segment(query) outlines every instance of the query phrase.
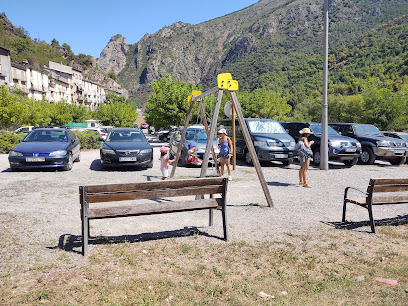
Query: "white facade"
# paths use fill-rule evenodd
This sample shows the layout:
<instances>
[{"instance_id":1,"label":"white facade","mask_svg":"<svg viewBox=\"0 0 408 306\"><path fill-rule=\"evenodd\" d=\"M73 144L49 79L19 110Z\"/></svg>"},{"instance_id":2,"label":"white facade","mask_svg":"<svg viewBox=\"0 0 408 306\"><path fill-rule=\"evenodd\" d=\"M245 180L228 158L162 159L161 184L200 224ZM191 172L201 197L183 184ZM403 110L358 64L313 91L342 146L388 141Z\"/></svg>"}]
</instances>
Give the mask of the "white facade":
<instances>
[{"instance_id":1,"label":"white facade","mask_svg":"<svg viewBox=\"0 0 408 306\"><path fill-rule=\"evenodd\" d=\"M4 85L9 88L12 81L11 74L11 65L10 52L8 49L2 48L0 46L0 85Z\"/></svg>"},{"instance_id":2,"label":"white facade","mask_svg":"<svg viewBox=\"0 0 408 306\"><path fill-rule=\"evenodd\" d=\"M45 99L49 100L49 85L48 74L43 73L39 71L31 69L27 69L27 81L28 93L28 97L38 101L39 100Z\"/></svg>"}]
</instances>

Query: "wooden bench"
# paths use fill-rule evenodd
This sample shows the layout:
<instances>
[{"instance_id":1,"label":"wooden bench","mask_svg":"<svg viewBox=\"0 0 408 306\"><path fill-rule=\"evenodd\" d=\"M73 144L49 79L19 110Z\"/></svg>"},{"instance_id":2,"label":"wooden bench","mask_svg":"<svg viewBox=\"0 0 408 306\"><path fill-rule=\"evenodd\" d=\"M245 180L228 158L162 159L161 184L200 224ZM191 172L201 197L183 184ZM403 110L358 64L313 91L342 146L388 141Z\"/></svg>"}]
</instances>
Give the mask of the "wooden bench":
<instances>
[{"instance_id":1,"label":"wooden bench","mask_svg":"<svg viewBox=\"0 0 408 306\"><path fill-rule=\"evenodd\" d=\"M200 178L180 180L165 180L161 181L124 184L92 185L79 187L80 194L82 229L82 253L85 257L88 253L89 225L89 220L94 219L111 218L135 216L168 213L209 209L209 225L212 226L213 222L213 209L221 208L222 214L224 236L224 240L227 240L226 208L227 178L215 177L217 178ZM90 204L96 203L138 200L141 199L150 199L154 200L147 203L133 202L128 202L122 205L107 206L101 207L90 207ZM185 197L187 196L195 196L194 199L190 199L182 198L182 201L170 201L166 198L173 197ZM222 196L214 199L214 194L219 194ZM209 199L205 199L203 195L210 195ZM165 197L166 201L158 202Z\"/></svg>"},{"instance_id":2,"label":"wooden bench","mask_svg":"<svg viewBox=\"0 0 408 306\"><path fill-rule=\"evenodd\" d=\"M344 198L342 222L345 222L346 214L346 207L347 203L355 204L365 208L368 210L371 228L372 232L375 233L375 226L373 217L372 206L375 205L402 204L408 203L408 178L401 178L399 179L370 179L370 181L366 192L357 189L352 187L346 187L344 194ZM348 196L348 192L351 189L364 194L364 197L354 198Z\"/></svg>"}]
</instances>

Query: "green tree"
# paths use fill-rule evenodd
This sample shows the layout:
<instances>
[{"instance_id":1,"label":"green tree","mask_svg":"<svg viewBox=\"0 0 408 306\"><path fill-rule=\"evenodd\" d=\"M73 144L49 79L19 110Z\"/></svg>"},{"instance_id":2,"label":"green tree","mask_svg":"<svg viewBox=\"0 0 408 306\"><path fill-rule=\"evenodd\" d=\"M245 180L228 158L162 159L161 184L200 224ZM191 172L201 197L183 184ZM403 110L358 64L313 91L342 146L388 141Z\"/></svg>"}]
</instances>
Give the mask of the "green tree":
<instances>
[{"instance_id":1,"label":"green tree","mask_svg":"<svg viewBox=\"0 0 408 306\"><path fill-rule=\"evenodd\" d=\"M55 126L63 126L68 123L73 121L72 114L70 109L71 105L63 101L62 101L58 103L50 103L50 119L51 117L50 125Z\"/></svg>"},{"instance_id":2,"label":"green tree","mask_svg":"<svg viewBox=\"0 0 408 306\"><path fill-rule=\"evenodd\" d=\"M145 111L146 121L157 128L166 127L173 125L177 126L184 125L189 105L187 99L187 98L195 87L193 85L183 82L178 81L175 75L174 77L167 75L159 80L153 82L150 87L151 87L152 92L149 96Z\"/></svg>"},{"instance_id":3,"label":"green tree","mask_svg":"<svg viewBox=\"0 0 408 306\"><path fill-rule=\"evenodd\" d=\"M117 80L117 76L115 72L113 71L109 71L111 72L107 73L107 76L113 80L115 81Z\"/></svg>"},{"instance_id":4,"label":"green tree","mask_svg":"<svg viewBox=\"0 0 408 306\"><path fill-rule=\"evenodd\" d=\"M51 42L51 46L57 47L58 45L59 47L59 43L54 37Z\"/></svg>"},{"instance_id":5,"label":"green tree","mask_svg":"<svg viewBox=\"0 0 408 306\"><path fill-rule=\"evenodd\" d=\"M244 117L261 118L266 118L278 120L286 120L287 116L290 112L292 108L281 95L279 92L266 89L267 88L261 88L257 89L250 93L246 92L238 92L237 95L239 101L241 105Z\"/></svg>"},{"instance_id":6,"label":"green tree","mask_svg":"<svg viewBox=\"0 0 408 306\"><path fill-rule=\"evenodd\" d=\"M18 100L17 96L9 93L6 87L3 84L0 88L0 127L4 127L8 128L12 125L21 123L24 115L25 110L22 104Z\"/></svg>"},{"instance_id":7,"label":"green tree","mask_svg":"<svg viewBox=\"0 0 408 306\"><path fill-rule=\"evenodd\" d=\"M125 96L121 95L117 95L116 93L109 91L106 94L106 98L109 103L128 103L128 102ZM131 103L133 103L132 101Z\"/></svg>"},{"instance_id":8,"label":"green tree","mask_svg":"<svg viewBox=\"0 0 408 306\"><path fill-rule=\"evenodd\" d=\"M133 105L117 102L119 103L107 104L102 104L93 112L92 116L101 121L105 125L109 126L124 127L133 127L134 123L137 118L137 114L136 110Z\"/></svg>"}]
</instances>

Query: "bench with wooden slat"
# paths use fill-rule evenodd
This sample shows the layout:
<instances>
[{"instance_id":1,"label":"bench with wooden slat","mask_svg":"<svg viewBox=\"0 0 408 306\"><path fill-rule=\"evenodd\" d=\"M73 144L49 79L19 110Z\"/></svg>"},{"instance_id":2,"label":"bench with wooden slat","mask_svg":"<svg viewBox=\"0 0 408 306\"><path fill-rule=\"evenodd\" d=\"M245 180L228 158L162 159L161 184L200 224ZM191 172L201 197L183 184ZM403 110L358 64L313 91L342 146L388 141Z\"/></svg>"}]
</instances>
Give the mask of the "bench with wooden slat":
<instances>
[{"instance_id":1,"label":"bench with wooden slat","mask_svg":"<svg viewBox=\"0 0 408 306\"><path fill-rule=\"evenodd\" d=\"M369 214L370 224L372 232L375 233L375 225L373 217L372 206L375 205L404 204L408 204L408 178L401 178L399 179L370 179L370 181L366 192L360 190L352 187L348 187L345 189L344 196L343 211L342 222L345 222L346 218L346 209L347 203L350 203L358 205L367 209ZM364 194L364 197L353 198L349 196L349 190L354 190Z\"/></svg>"},{"instance_id":2,"label":"bench with wooden slat","mask_svg":"<svg viewBox=\"0 0 408 306\"><path fill-rule=\"evenodd\" d=\"M180 180L169 180L128 184L115 184L79 186L80 194L82 229L82 252L85 257L88 253L89 225L89 220L94 219L112 218L147 215L209 209L209 225L212 226L213 222L213 209L221 209L223 222L224 240L227 240L226 207L227 178L203 178ZM127 203L123 205L116 202L121 201L144 200L142 199L155 199L155 202L141 203ZM98 203L113 202L114 205L99 207L90 206L90 204ZM166 198L183 197L175 201L170 201ZM156 201L165 197L167 201L159 202ZM210 199L205 199L203 195L209 195ZM222 197L213 198L217 193Z\"/></svg>"}]
</instances>

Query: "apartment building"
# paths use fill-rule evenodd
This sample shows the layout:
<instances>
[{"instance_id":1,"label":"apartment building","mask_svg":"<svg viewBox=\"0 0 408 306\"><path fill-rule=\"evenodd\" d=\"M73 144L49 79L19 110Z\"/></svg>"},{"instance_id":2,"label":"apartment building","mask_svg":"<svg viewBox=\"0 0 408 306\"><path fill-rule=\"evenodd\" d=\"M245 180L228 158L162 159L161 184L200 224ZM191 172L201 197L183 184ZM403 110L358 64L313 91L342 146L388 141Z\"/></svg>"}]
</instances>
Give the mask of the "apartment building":
<instances>
[{"instance_id":1,"label":"apartment building","mask_svg":"<svg viewBox=\"0 0 408 306\"><path fill-rule=\"evenodd\" d=\"M4 85L7 87L9 87L12 81L11 76L11 64L10 51L7 49L0 47L0 85Z\"/></svg>"},{"instance_id":2,"label":"apartment building","mask_svg":"<svg viewBox=\"0 0 408 306\"><path fill-rule=\"evenodd\" d=\"M89 110L95 110L101 103L105 103L106 99L105 94L105 88L98 83L88 80L84 78L81 70L55 62L49 61L49 67L44 67L40 70L29 67L28 62L19 63L10 60L10 51L4 48L0 47L0 85L4 85L10 90L17 89L21 90L34 100L40 100L44 99L57 103L63 101L67 103L86 106ZM108 82L109 90L114 92L124 94L127 98L127 91L119 86L115 81Z\"/></svg>"}]
</instances>

